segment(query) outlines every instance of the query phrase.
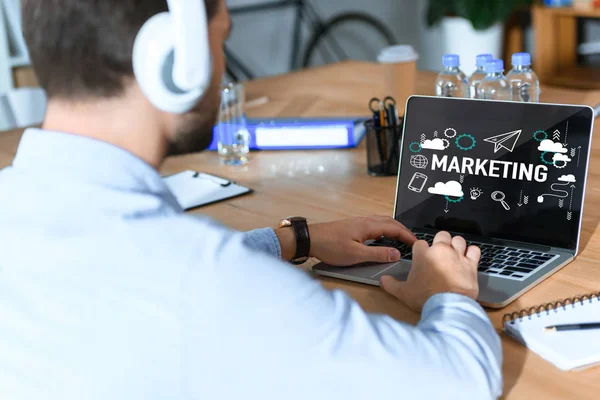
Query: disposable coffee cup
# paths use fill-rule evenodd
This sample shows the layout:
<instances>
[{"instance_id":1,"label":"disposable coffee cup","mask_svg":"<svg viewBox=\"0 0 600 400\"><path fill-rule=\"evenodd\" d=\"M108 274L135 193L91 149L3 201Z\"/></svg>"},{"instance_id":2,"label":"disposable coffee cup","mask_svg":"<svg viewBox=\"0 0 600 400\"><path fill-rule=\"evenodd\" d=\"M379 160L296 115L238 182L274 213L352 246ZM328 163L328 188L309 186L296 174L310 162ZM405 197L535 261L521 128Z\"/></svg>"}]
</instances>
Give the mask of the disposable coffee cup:
<instances>
[{"instance_id":1,"label":"disposable coffee cup","mask_svg":"<svg viewBox=\"0 0 600 400\"><path fill-rule=\"evenodd\" d=\"M412 46L408 45L398 45L385 48L381 51L377 59L383 68L384 90L381 96L390 96L394 97L397 103L399 113L403 114L407 98L416 93L416 74L417 70L416 65L419 56Z\"/></svg>"}]
</instances>

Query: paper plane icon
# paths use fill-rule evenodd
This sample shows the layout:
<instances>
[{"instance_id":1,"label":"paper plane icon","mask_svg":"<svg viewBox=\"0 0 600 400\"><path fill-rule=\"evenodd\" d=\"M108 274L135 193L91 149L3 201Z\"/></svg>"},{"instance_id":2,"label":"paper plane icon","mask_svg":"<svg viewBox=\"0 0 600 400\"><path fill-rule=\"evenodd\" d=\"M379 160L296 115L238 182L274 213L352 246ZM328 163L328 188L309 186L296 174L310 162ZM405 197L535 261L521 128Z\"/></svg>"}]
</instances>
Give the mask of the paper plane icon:
<instances>
[{"instance_id":1,"label":"paper plane icon","mask_svg":"<svg viewBox=\"0 0 600 400\"><path fill-rule=\"evenodd\" d=\"M490 143L494 144L494 153L496 153L503 148L511 152L513 151L520 137L522 130L514 131L498 135L484 139L484 141Z\"/></svg>"}]
</instances>

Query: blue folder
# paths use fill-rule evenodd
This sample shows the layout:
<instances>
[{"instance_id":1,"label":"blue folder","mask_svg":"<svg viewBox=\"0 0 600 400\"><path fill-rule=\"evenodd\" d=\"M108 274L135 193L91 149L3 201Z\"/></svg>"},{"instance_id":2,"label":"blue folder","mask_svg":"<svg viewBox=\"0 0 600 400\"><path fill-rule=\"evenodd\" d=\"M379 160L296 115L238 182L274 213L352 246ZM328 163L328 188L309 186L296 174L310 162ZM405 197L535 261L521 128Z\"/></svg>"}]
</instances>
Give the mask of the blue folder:
<instances>
[{"instance_id":1,"label":"blue folder","mask_svg":"<svg viewBox=\"0 0 600 400\"><path fill-rule=\"evenodd\" d=\"M356 147L365 135L364 118L297 118L283 119L247 119L247 129L250 135L250 142L249 146L251 150L298 150L348 148ZM218 146L219 129L227 131L227 124L214 127L213 141L208 150L217 150Z\"/></svg>"}]
</instances>

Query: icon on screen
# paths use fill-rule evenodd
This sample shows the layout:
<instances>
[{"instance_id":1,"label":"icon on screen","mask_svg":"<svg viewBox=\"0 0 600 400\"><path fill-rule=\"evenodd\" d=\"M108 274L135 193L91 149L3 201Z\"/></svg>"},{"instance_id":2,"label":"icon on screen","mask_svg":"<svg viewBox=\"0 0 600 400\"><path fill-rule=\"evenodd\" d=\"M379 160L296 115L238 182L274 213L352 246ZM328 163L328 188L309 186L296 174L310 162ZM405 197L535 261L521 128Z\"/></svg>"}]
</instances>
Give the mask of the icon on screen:
<instances>
[{"instance_id":1,"label":"icon on screen","mask_svg":"<svg viewBox=\"0 0 600 400\"><path fill-rule=\"evenodd\" d=\"M517 130L484 139L484 141L490 143L494 144L494 153L496 153L503 148L512 153L520 137L522 130Z\"/></svg>"},{"instance_id":2,"label":"icon on screen","mask_svg":"<svg viewBox=\"0 0 600 400\"><path fill-rule=\"evenodd\" d=\"M444 135L448 138L451 139L456 137L457 136L457 132L456 129L452 128L448 128L444 131Z\"/></svg>"},{"instance_id":3,"label":"icon on screen","mask_svg":"<svg viewBox=\"0 0 600 400\"><path fill-rule=\"evenodd\" d=\"M462 199L464 195L462 188L462 186L459 182L455 181L449 181L445 183L443 182L437 182L434 187L429 188L428 192L432 194L450 197Z\"/></svg>"},{"instance_id":4,"label":"icon on screen","mask_svg":"<svg viewBox=\"0 0 600 400\"><path fill-rule=\"evenodd\" d=\"M424 174L417 172L413 175L413 176L408 186L408 189L412 191L417 193L421 193L428 179L428 177Z\"/></svg>"},{"instance_id":5,"label":"icon on screen","mask_svg":"<svg viewBox=\"0 0 600 400\"><path fill-rule=\"evenodd\" d=\"M410 164L415 168L420 169L426 169L429 163L428 158L422 155L412 155L410 159Z\"/></svg>"},{"instance_id":6,"label":"icon on screen","mask_svg":"<svg viewBox=\"0 0 600 400\"><path fill-rule=\"evenodd\" d=\"M431 140L427 139L422 143L422 149L441 151L442 151L448 148L450 144L448 140L446 139L435 138Z\"/></svg>"},{"instance_id":7,"label":"icon on screen","mask_svg":"<svg viewBox=\"0 0 600 400\"><path fill-rule=\"evenodd\" d=\"M505 201L506 197L505 193L500 191L494 191L491 196L492 200L493 200L500 203L506 211L510 211L511 208L510 208L509 204Z\"/></svg>"},{"instance_id":8,"label":"icon on screen","mask_svg":"<svg viewBox=\"0 0 600 400\"><path fill-rule=\"evenodd\" d=\"M470 194L471 200L477 200L483 193L481 189L477 188L471 188L470 190Z\"/></svg>"}]
</instances>

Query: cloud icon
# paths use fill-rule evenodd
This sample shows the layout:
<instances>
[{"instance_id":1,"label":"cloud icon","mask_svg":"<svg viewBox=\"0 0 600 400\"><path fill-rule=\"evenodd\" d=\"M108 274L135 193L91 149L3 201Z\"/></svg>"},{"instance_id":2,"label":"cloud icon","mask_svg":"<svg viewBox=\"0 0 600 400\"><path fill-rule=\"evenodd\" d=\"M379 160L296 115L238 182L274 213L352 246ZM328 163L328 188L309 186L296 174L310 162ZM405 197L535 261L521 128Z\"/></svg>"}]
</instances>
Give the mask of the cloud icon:
<instances>
[{"instance_id":1,"label":"cloud icon","mask_svg":"<svg viewBox=\"0 0 600 400\"><path fill-rule=\"evenodd\" d=\"M464 195L461 184L456 181L448 181L447 183L439 182L435 184L435 186L428 189L428 192L432 194L448 196L453 197L463 197Z\"/></svg>"},{"instance_id":2,"label":"cloud icon","mask_svg":"<svg viewBox=\"0 0 600 400\"><path fill-rule=\"evenodd\" d=\"M546 139L541 142L538 148L538 150L543 152L562 153L567 153L568 150L565 148L563 146L560 142L553 142L552 140Z\"/></svg>"},{"instance_id":3,"label":"cloud icon","mask_svg":"<svg viewBox=\"0 0 600 400\"><path fill-rule=\"evenodd\" d=\"M443 139L436 138L432 140L425 140L421 145L423 149L436 150L445 150L444 143Z\"/></svg>"},{"instance_id":4,"label":"cloud icon","mask_svg":"<svg viewBox=\"0 0 600 400\"><path fill-rule=\"evenodd\" d=\"M572 174L568 174L570 175L562 175L559 179L558 177L558 181L571 183L575 183L576 181L576 179L574 175Z\"/></svg>"},{"instance_id":5,"label":"cloud icon","mask_svg":"<svg viewBox=\"0 0 600 400\"><path fill-rule=\"evenodd\" d=\"M573 160L566 155L557 153L555 155L554 153L553 160L555 162L560 161L569 162Z\"/></svg>"}]
</instances>

